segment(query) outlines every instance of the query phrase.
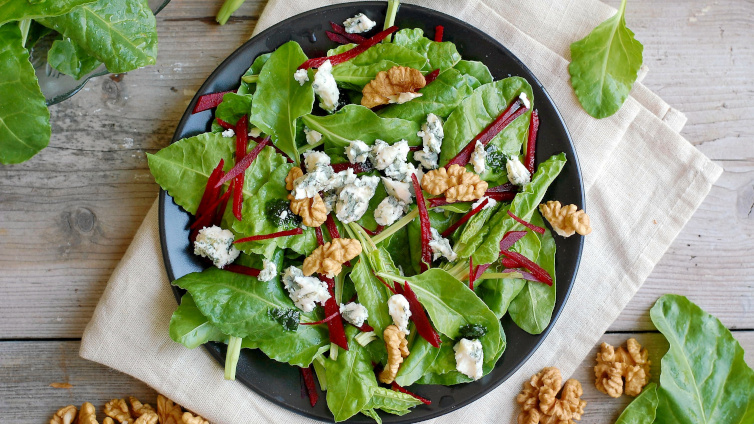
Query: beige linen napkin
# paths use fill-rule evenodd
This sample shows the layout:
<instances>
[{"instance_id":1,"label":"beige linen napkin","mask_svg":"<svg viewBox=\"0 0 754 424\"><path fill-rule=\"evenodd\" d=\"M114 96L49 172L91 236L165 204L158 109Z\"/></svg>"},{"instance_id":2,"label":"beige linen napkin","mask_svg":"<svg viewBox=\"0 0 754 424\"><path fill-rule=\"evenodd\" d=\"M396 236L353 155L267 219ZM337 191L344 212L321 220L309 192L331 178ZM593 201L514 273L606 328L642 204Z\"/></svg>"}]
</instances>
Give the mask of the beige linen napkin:
<instances>
[{"instance_id":1,"label":"beige linen napkin","mask_svg":"<svg viewBox=\"0 0 754 424\"><path fill-rule=\"evenodd\" d=\"M595 230L587 238L578 276L563 313L539 349L509 380L470 406L450 413L434 422L514 422L517 409L514 399L524 380L545 366L558 366L565 377L570 375L636 292L675 237L696 210L722 171L678 134L686 118L639 83L620 111L609 119L595 120L585 113L573 95L568 76L568 46L615 11L597 0L468 0L417 0L409 2L433 8L467 21L501 41L531 69L549 92L565 119L574 140L584 176L587 206ZM169 340L168 321L176 306L162 262L155 202L120 264L116 268L85 332L80 355L132 375L215 423L311 422L269 402L238 383L223 381L222 368L202 349L189 350ZM293 1L270 0L258 23L256 32L302 11L342 1L324 0Z\"/></svg>"}]
</instances>

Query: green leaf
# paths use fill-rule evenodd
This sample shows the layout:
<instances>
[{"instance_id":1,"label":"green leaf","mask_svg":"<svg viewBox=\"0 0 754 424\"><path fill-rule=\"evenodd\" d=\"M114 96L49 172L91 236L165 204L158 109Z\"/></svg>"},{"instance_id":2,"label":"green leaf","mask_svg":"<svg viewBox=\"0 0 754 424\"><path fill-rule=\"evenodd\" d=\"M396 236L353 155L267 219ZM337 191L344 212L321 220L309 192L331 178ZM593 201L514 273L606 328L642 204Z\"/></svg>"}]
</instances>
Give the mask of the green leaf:
<instances>
[{"instance_id":1,"label":"green leaf","mask_svg":"<svg viewBox=\"0 0 754 424\"><path fill-rule=\"evenodd\" d=\"M626 407L617 420L615 424L650 424L654 422L658 405L657 387L655 383L649 383L644 389L641 394L637 397Z\"/></svg>"},{"instance_id":2,"label":"green leaf","mask_svg":"<svg viewBox=\"0 0 754 424\"><path fill-rule=\"evenodd\" d=\"M430 71L438 69L442 72L454 66L461 60L461 56L452 42L435 42L423 36L423 30L416 28L414 29L402 29L394 34L393 44L404 46L421 54L428 60L428 64L425 70Z\"/></svg>"},{"instance_id":3,"label":"green leaf","mask_svg":"<svg viewBox=\"0 0 754 424\"><path fill-rule=\"evenodd\" d=\"M453 67L466 77L469 84L473 89L475 89L482 85L493 82L493 78L487 66L481 62L475 61L461 60Z\"/></svg>"},{"instance_id":4,"label":"green leaf","mask_svg":"<svg viewBox=\"0 0 754 424\"><path fill-rule=\"evenodd\" d=\"M185 346L191 350L210 341L225 341L228 337L224 334L205 317L197 307L191 295L187 292L181 299L181 303L171 317L169 328L169 333L172 340Z\"/></svg>"},{"instance_id":5,"label":"green leaf","mask_svg":"<svg viewBox=\"0 0 754 424\"><path fill-rule=\"evenodd\" d=\"M467 97L473 92L465 77L455 70L451 69L440 74L436 80L418 91L423 95L407 103L390 105L379 111L380 116L386 118L401 118L421 123L425 122L428 114L432 113L444 119Z\"/></svg>"},{"instance_id":6,"label":"green leaf","mask_svg":"<svg viewBox=\"0 0 754 424\"><path fill-rule=\"evenodd\" d=\"M336 81L342 86L360 91L367 84L374 79L379 72L386 71L395 66L403 66L421 70L427 61L425 56L410 49L394 44L377 44L355 58L333 67L332 74ZM354 45L346 45L337 49L338 53L349 50Z\"/></svg>"},{"instance_id":7,"label":"green leaf","mask_svg":"<svg viewBox=\"0 0 754 424\"><path fill-rule=\"evenodd\" d=\"M292 41L284 44L274 51L261 69L253 100L249 121L265 133L271 135L273 143L290 157L298 164L299 156L296 144L296 130L295 123L296 119L311 112L314 101L314 94L310 81L302 86L294 79L294 73L297 69L307 58L298 43Z\"/></svg>"},{"instance_id":8,"label":"green leaf","mask_svg":"<svg viewBox=\"0 0 754 424\"><path fill-rule=\"evenodd\" d=\"M401 365L395 380L400 386L410 386L423 377L434 363L441 350L432 346L426 339L417 336L412 346L409 347L410 354Z\"/></svg>"},{"instance_id":9,"label":"green leaf","mask_svg":"<svg viewBox=\"0 0 754 424\"><path fill-rule=\"evenodd\" d=\"M44 96L39 87L34 69L29 61L29 51L22 46L22 37L18 25L11 24L0 26L0 163L13 164L26 161L48 145L51 134L49 115Z\"/></svg>"},{"instance_id":10,"label":"green leaf","mask_svg":"<svg viewBox=\"0 0 754 424\"><path fill-rule=\"evenodd\" d=\"M266 53L256 57L251 66L246 72L243 76L256 75L260 73L262 68L266 62L273 53ZM240 86L237 92L239 94L253 94L256 90L256 83L247 83L242 81Z\"/></svg>"},{"instance_id":11,"label":"green leaf","mask_svg":"<svg viewBox=\"0 0 754 424\"><path fill-rule=\"evenodd\" d=\"M643 60L643 45L634 38L634 33L626 26L625 17L626 0L623 0L619 10L616 14L596 27L588 36L570 45L572 61L569 67L572 86L581 104L590 115L596 118L605 118L616 113L627 98L636 79Z\"/></svg>"},{"instance_id":12,"label":"green leaf","mask_svg":"<svg viewBox=\"0 0 754 424\"><path fill-rule=\"evenodd\" d=\"M402 415L409 412L411 408L422 404L422 402L410 395L380 387L375 387L372 391L371 399L363 409L379 409L392 414L398 415Z\"/></svg>"},{"instance_id":13,"label":"green leaf","mask_svg":"<svg viewBox=\"0 0 754 424\"><path fill-rule=\"evenodd\" d=\"M95 0L43 0L39 1L19 0L0 0L0 26L8 22L29 19L37 19L47 17L58 16L69 12L78 6L93 2Z\"/></svg>"},{"instance_id":14,"label":"green leaf","mask_svg":"<svg viewBox=\"0 0 754 424\"><path fill-rule=\"evenodd\" d=\"M507 204L504 208L499 204L494 207L484 209L475 215L463 226L463 230L458 237L456 245L454 248L459 257L464 258L468 258L481 243L488 230L487 223L492 216L496 214L499 209L508 210Z\"/></svg>"},{"instance_id":15,"label":"green leaf","mask_svg":"<svg viewBox=\"0 0 754 424\"><path fill-rule=\"evenodd\" d=\"M345 331L348 339L349 350L340 350L336 361L326 360L325 364L328 387L326 398L329 409L333 414L336 422L343 421L360 412L369 402L372 396L372 391L378 387L376 378L370 360L370 354L352 338L360 331L352 326L347 326Z\"/></svg>"},{"instance_id":16,"label":"green leaf","mask_svg":"<svg viewBox=\"0 0 754 424\"><path fill-rule=\"evenodd\" d=\"M236 124L240 118L250 113L252 102L252 94L244 94L228 93L223 96L223 99L216 109L215 113L215 117L224 121L232 125Z\"/></svg>"},{"instance_id":17,"label":"green leaf","mask_svg":"<svg viewBox=\"0 0 754 424\"><path fill-rule=\"evenodd\" d=\"M511 77L484 85L477 89L458 106L450 115L444 125L445 136L440 157L440 165L444 166L454 157L476 136L480 133L506 109L523 91L529 99L533 99L532 88L524 78L518 77ZM507 155L520 155L523 145L527 138L531 111L527 111L491 140L490 144Z\"/></svg>"},{"instance_id":18,"label":"green leaf","mask_svg":"<svg viewBox=\"0 0 754 424\"><path fill-rule=\"evenodd\" d=\"M728 329L716 318L708 314L685 297L678 295L663 295L649 311L652 322L668 341L670 346L661 363L659 398L656 423L690 423L707 424L714 423L741 424L754 422L754 371L744 362L744 351Z\"/></svg>"},{"instance_id":19,"label":"green leaf","mask_svg":"<svg viewBox=\"0 0 754 424\"><path fill-rule=\"evenodd\" d=\"M79 46L90 55L104 63L109 71L115 73L127 72L148 65L156 64L157 48L157 35L155 18L146 0L98 0L98 1L81 6L64 15L38 20L44 25L57 31Z\"/></svg>"},{"instance_id":20,"label":"green leaf","mask_svg":"<svg viewBox=\"0 0 754 424\"><path fill-rule=\"evenodd\" d=\"M381 338L385 328L393 323L388 311L387 304L390 294L385 286L372 274L372 270L366 261L366 254L362 252L361 257L355 265L350 275L358 294L359 302L367 308L369 324L375 329L375 333ZM372 255L387 254L378 249Z\"/></svg>"},{"instance_id":21,"label":"green leaf","mask_svg":"<svg viewBox=\"0 0 754 424\"><path fill-rule=\"evenodd\" d=\"M49 49L47 59L50 66L62 73L73 77L77 80L86 75L98 67L102 63L94 57L90 55L82 48L66 38L61 40L55 40L50 50Z\"/></svg>"},{"instance_id":22,"label":"green leaf","mask_svg":"<svg viewBox=\"0 0 754 424\"><path fill-rule=\"evenodd\" d=\"M416 384L452 385L474 381L472 379L456 370L455 353L453 349L455 342L441 335L442 343L437 356L434 362L428 369L422 378L416 381Z\"/></svg>"}]
</instances>

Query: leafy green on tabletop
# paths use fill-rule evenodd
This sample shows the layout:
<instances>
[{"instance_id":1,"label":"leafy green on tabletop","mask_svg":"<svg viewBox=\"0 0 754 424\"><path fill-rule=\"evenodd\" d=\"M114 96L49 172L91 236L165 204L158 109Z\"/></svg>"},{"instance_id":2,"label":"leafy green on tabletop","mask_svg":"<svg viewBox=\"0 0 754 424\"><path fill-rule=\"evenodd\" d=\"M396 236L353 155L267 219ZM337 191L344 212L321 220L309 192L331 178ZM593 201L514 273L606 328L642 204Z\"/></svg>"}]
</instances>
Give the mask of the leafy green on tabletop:
<instances>
[{"instance_id":1,"label":"leafy green on tabletop","mask_svg":"<svg viewBox=\"0 0 754 424\"><path fill-rule=\"evenodd\" d=\"M62 73L73 77L77 80L91 72L99 66L101 62L89 54L77 44L73 42L69 39L65 38L60 40L55 40L48 52L47 61L50 66Z\"/></svg>"},{"instance_id":2,"label":"leafy green on tabletop","mask_svg":"<svg viewBox=\"0 0 754 424\"><path fill-rule=\"evenodd\" d=\"M336 422L343 421L358 413L367 406L371 399L373 390L377 388L378 384L371 363L370 356L366 349L357 343L354 338L360 331L354 327L348 325L345 330L348 341L349 351L338 348L340 351L335 361L329 359L325 360L326 376L328 388L326 398L329 409L333 414Z\"/></svg>"},{"instance_id":3,"label":"leafy green on tabletop","mask_svg":"<svg viewBox=\"0 0 754 424\"><path fill-rule=\"evenodd\" d=\"M658 405L657 385L654 383L649 383L643 390L641 394L637 397L626 407L614 424L650 424L654 422Z\"/></svg>"},{"instance_id":4,"label":"leafy green on tabletop","mask_svg":"<svg viewBox=\"0 0 754 424\"><path fill-rule=\"evenodd\" d=\"M29 61L29 51L22 46L22 36L18 24L0 25L0 163L7 164L19 163L29 159L48 145L51 136L50 117L43 94L40 89L33 67Z\"/></svg>"},{"instance_id":5,"label":"leafy green on tabletop","mask_svg":"<svg viewBox=\"0 0 754 424\"><path fill-rule=\"evenodd\" d=\"M382 118L400 118L421 123L425 122L428 114L432 113L444 119L467 97L472 94L472 89L467 82L466 78L453 68L441 74L430 84L419 90L422 96L405 103L390 105L377 112Z\"/></svg>"},{"instance_id":6,"label":"leafy green on tabletop","mask_svg":"<svg viewBox=\"0 0 754 424\"><path fill-rule=\"evenodd\" d=\"M744 362L744 351L728 329L716 318L708 314L685 297L677 295L663 295L649 311L652 322L668 341L671 346L661 361L660 387L658 391L659 403L655 422L661 424L689 423L708 424L714 423L741 424L754 422L754 371Z\"/></svg>"},{"instance_id":7,"label":"leafy green on tabletop","mask_svg":"<svg viewBox=\"0 0 754 424\"><path fill-rule=\"evenodd\" d=\"M296 129L295 122L299 117L311 113L314 101L314 93L310 82L300 85L293 77L295 71L307 58L300 46L294 40L284 44L272 53L265 63L260 72L254 95L249 122L272 136L272 142L298 164L299 156L296 144Z\"/></svg>"},{"instance_id":8,"label":"leafy green on tabletop","mask_svg":"<svg viewBox=\"0 0 754 424\"><path fill-rule=\"evenodd\" d=\"M65 14L77 7L94 1L96 0L40 0L36 1L24 0L0 0L0 26L8 22L57 16Z\"/></svg>"},{"instance_id":9,"label":"leafy green on tabletop","mask_svg":"<svg viewBox=\"0 0 754 424\"><path fill-rule=\"evenodd\" d=\"M627 98L636 79L643 60L643 45L635 39L634 34L626 25L625 16L626 0L622 0L620 8L616 14L599 25L583 39L571 44L571 62L569 70L574 91L584 109L594 118L604 118L612 115L618 111Z\"/></svg>"}]
</instances>

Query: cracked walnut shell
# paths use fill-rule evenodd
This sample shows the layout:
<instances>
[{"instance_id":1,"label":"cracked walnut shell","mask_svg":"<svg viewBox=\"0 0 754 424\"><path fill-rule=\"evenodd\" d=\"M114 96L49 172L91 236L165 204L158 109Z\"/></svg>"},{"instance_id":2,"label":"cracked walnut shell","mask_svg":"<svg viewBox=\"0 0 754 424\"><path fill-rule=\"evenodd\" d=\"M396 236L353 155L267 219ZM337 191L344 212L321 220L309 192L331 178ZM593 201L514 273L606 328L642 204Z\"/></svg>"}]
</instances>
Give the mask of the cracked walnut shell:
<instances>
[{"instance_id":1,"label":"cracked walnut shell","mask_svg":"<svg viewBox=\"0 0 754 424\"><path fill-rule=\"evenodd\" d=\"M50 421L50 424L73 424L77 414L77 408L73 405L69 405L60 409L55 413Z\"/></svg>"},{"instance_id":2,"label":"cracked walnut shell","mask_svg":"<svg viewBox=\"0 0 754 424\"><path fill-rule=\"evenodd\" d=\"M624 392L630 396L638 396L649 380L649 369L651 363L648 359L648 353L633 337L627 340L627 350L620 346L617 350L612 346L603 342L597 355L597 364L594 368L595 376L595 385L598 390L612 397L617 398Z\"/></svg>"},{"instance_id":3,"label":"cracked walnut shell","mask_svg":"<svg viewBox=\"0 0 754 424\"><path fill-rule=\"evenodd\" d=\"M383 336L386 344L386 348L388 356L388 361L386 366L380 373L378 377L381 383L389 384L393 382L403 361L403 359L409 355L405 333L395 325L390 325L383 331Z\"/></svg>"},{"instance_id":4,"label":"cracked walnut shell","mask_svg":"<svg viewBox=\"0 0 754 424\"><path fill-rule=\"evenodd\" d=\"M451 203L461 201L470 201L482 198L488 187L487 182L480 179L480 177L475 173L468 171L462 166L455 164L447 168L441 168L427 172L422 179L421 184L424 190L433 195L439 195L445 193L447 201Z\"/></svg>"},{"instance_id":5,"label":"cracked walnut shell","mask_svg":"<svg viewBox=\"0 0 754 424\"><path fill-rule=\"evenodd\" d=\"M196 416L189 412L185 412L182 417L182 420L183 424L209 424L209 422L200 416L196 415Z\"/></svg>"},{"instance_id":6,"label":"cracked walnut shell","mask_svg":"<svg viewBox=\"0 0 754 424\"><path fill-rule=\"evenodd\" d=\"M116 421L122 424L133 424L134 421L130 414L129 409L124 399L113 399L106 403L104 407L104 411L106 415L112 418Z\"/></svg>"},{"instance_id":7,"label":"cracked walnut shell","mask_svg":"<svg viewBox=\"0 0 754 424\"><path fill-rule=\"evenodd\" d=\"M291 195L287 196L291 203L290 204L290 208L293 213L302 217L302 221L305 226L312 227L318 227L325 222L327 215L327 210L323 200L319 194L317 194L312 198L296 199Z\"/></svg>"},{"instance_id":8,"label":"cracked walnut shell","mask_svg":"<svg viewBox=\"0 0 754 424\"><path fill-rule=\"evenodd\" d=\"M286 190L291 191L294 187L294 181L304 175L303 170L299 167L292 167L289 171L285 179L286 186Z\"/></svg>"},{"instance_id":9,"label":"cracked walnut shell","mask_svg":"<svg viewBox=\"0 0 754 424\"><path fill-rule=\"evenodd\" d=\"M345 238L336 238L331 241L317 248L304 260L303 267L303 271L304 275L309 276L315 273L326 275L331 278L340 273L342 269L342 264L349 260L354 258L360 254L362 250L361 244L358 240Z\"/></svg>"},{"instance_id":10,"label":"cracked walnut shell","mask_svg":"<svg viewBox=\"0 0 754 424\"><path fill-rule=\"evenodd\" d=\"M580 420L584 412L586 401L579 399L583 393L582 385L576 380L572 379L567 380L561 391L562 377L559 369L552 367L546 367L539 373L532 376L530 380L525 382L522 392L517 396L516 401L521 407L518 419L518 424L573 424L575 420Z\"/></svg>"},{"instance_id":11,"label":"cracked walnut shell","mask_svg":"<svg viewBox=\"0 0 754 424\"><path fill-rule=\"evenodd\" d=\"M395 66L388 70L379 72L374 79L365 86L362 91L363 96L361 102L362 106L370 108L390 103L392 98L394 99L402 93L412 93L426 85L426 80L419 70L407 67Z\"/></svg>"},{"instance_id":12,"label":"cracked walnut shell","mask_svg":"<svg viewBox=\"0 0 754 424\"><path fill-rule=\"evenodd\" d=\"M549 201L544 204L540 204L539 208L542 214L547 220L558 234L564 237L568 237L576 233L582 235L586 235L590 234L592 230L589 217L583 210L579 210L577 206L573 204L562 206L559 201Z\"/></svg>"},{"instance_id":13,"label":"cracked walnut shell","mask_svg":"<svg viewBox=\"0 0 754 424\"><path fill-rule=\"evenodd\" d=\"M157 412L160 424L182 424L182 418L183 412L180 405L176 404L171 400L159 394L157 398Z\"/></svg>"}]
</instances>

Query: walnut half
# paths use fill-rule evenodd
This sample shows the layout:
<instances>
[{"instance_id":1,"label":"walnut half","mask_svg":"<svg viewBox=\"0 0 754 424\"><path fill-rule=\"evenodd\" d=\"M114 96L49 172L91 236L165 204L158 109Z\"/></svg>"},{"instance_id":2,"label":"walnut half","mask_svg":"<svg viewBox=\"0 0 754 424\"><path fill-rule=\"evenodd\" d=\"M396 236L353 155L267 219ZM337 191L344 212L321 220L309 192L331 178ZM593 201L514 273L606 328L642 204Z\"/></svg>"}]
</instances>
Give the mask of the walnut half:
<instances>
[{"instance_id":1,"label":"walnut half","mask_svg":"<svg viewBox=\"0 0 754 424\"><path fill-rule=\"evenodd\" d=\"M612 346L603 342L597 355L597 364L594 368L595 376L595 385L598 390L612 397L617 398L624 392L630 396L636 396L640 394L643 388L648 382L650 377L649 370L651 363L648 359L648 353L633 337L627 340L627 350L620 346L617 350Z\"/></svg>"},{"instance_id":2,"label":"walnut half","mask_svg":"<svg viewBox=\"0 0 754 424\"><path fill-rule=\"evenodd\" d=\"M104 409L105 414L121 424L133 424L134 421L130 414L128 406L124 399L113 399L106 403Z\"/></svg>"},{"instance_id":3,"label":"walnut half","mask_svg":"<svg viewBox=\"0 0 754 424\"><path fill-rule=\"evenodd\" d=\"M389 384L393 382L402 363L404 358L410 355L407 346L407 342L404 332L394 325L390 325L384 329L383 335L386 345L388 360L387 364L378 377L382 383Z\"/></svg>"},{"instance_id":4,"label":"walnut half","mask_svg":"<svg viewBox=\"0 0 754 424\"><path fill-rule=\"evenodd\" d=\"M305 226L312 227L318 227L325 222L327 215L327 210L323 200L319 194L317 194L312 198L296 199L291 195L288 196L290 202L290 208L293 213L302 217L302 221Z\"/></svg>"},{"instance_id":5,"label":"walnut half","mask_svg":"<svg viewBox=\"0 0 754 424\"><path fill-rule=\"evenodd\" d=\"M574 234L586 235L590 234L592 230L589 217L583 210L579 210L577 206L573 204L562 206L559 201L549 201L539 206L540 211L558 234L564 237L569 237Z\"/></svg>"},{"instance_id":6,"label":"walnut half","mask_svg":"<svg viewBox=\"0 0 754 424\"><path fill-rule=\"evenodd\" d=\"M360 254L362 250L361 244L358 240L345 238L336 238L314 250L304 261L303 266L303 271L304 275L309 276L315 273L324 274L331 278L337 275L341 272L343 263L354 258Z\"/></svg>"},{"instance_id":7,"label":"walnut half","mask_svg":"<svg viewBox=\"0 0 754 424\"><path fill-rule=\"evenodd\" d=\"M451 203L469 201L480 199L484 194L488 187L488 182L481 180L476 173L468 171L460 165L454 164L447 168L441 168L427 172L422 179L421 184L424 190L433 195L439 195L445 193L447 201Z\"/></svg>"},{"instance_id":8,"label":"walnut half","mask_svg":"<svg viewBox=\"0 0 754 424\"><path fill-rule=\"evenodd\" d=\"M73 424L77 414L77 408L73 405L69 405L60 409L55 413L50 421L50 424Z\"/></svg>"},{"instance_id":9,"label":"walnut half","mask_svg":"<svg viewBox=\"0 0 754 424\"><path fill-rule=\"evenodd\" d=\"M157 400L157 412L160 424L182 424L182 418L183 412L180 405L176 404L171 400L159 394Z\"/></svg>"},{"instance_id":10,"label":"walnut half","mask_svg":"<svg viewBox=\"0 0 754 424\"><path fill-rule=\"evenodd\" d=\"M388 70L379 72L376 76L374 80L370 81L362 90L363 96L361 102L363 106L370 108L386 104L391 103L391 99L395 99L403 93L413 93L426 85L426 80L419 70L407 67L395 66Z\"/></svg>"},{"instance_id":11,"label":"walnut half","mask_svg":"<svg viewBox=\"0 0 754 424\"><path fill-rule=\"evenodd\" d=\"M522 392L517 396L516 401L521 407L518 419L518 424L573 424L575 420L580 420L584 412L586 401L579 399L583 393L582 385L576 380L570 379L566 381L561 390L562 378L559 369L552 367L546 367L539 373L532 376L530 380L525 382Z\"/></svg>"}]
</instances>

